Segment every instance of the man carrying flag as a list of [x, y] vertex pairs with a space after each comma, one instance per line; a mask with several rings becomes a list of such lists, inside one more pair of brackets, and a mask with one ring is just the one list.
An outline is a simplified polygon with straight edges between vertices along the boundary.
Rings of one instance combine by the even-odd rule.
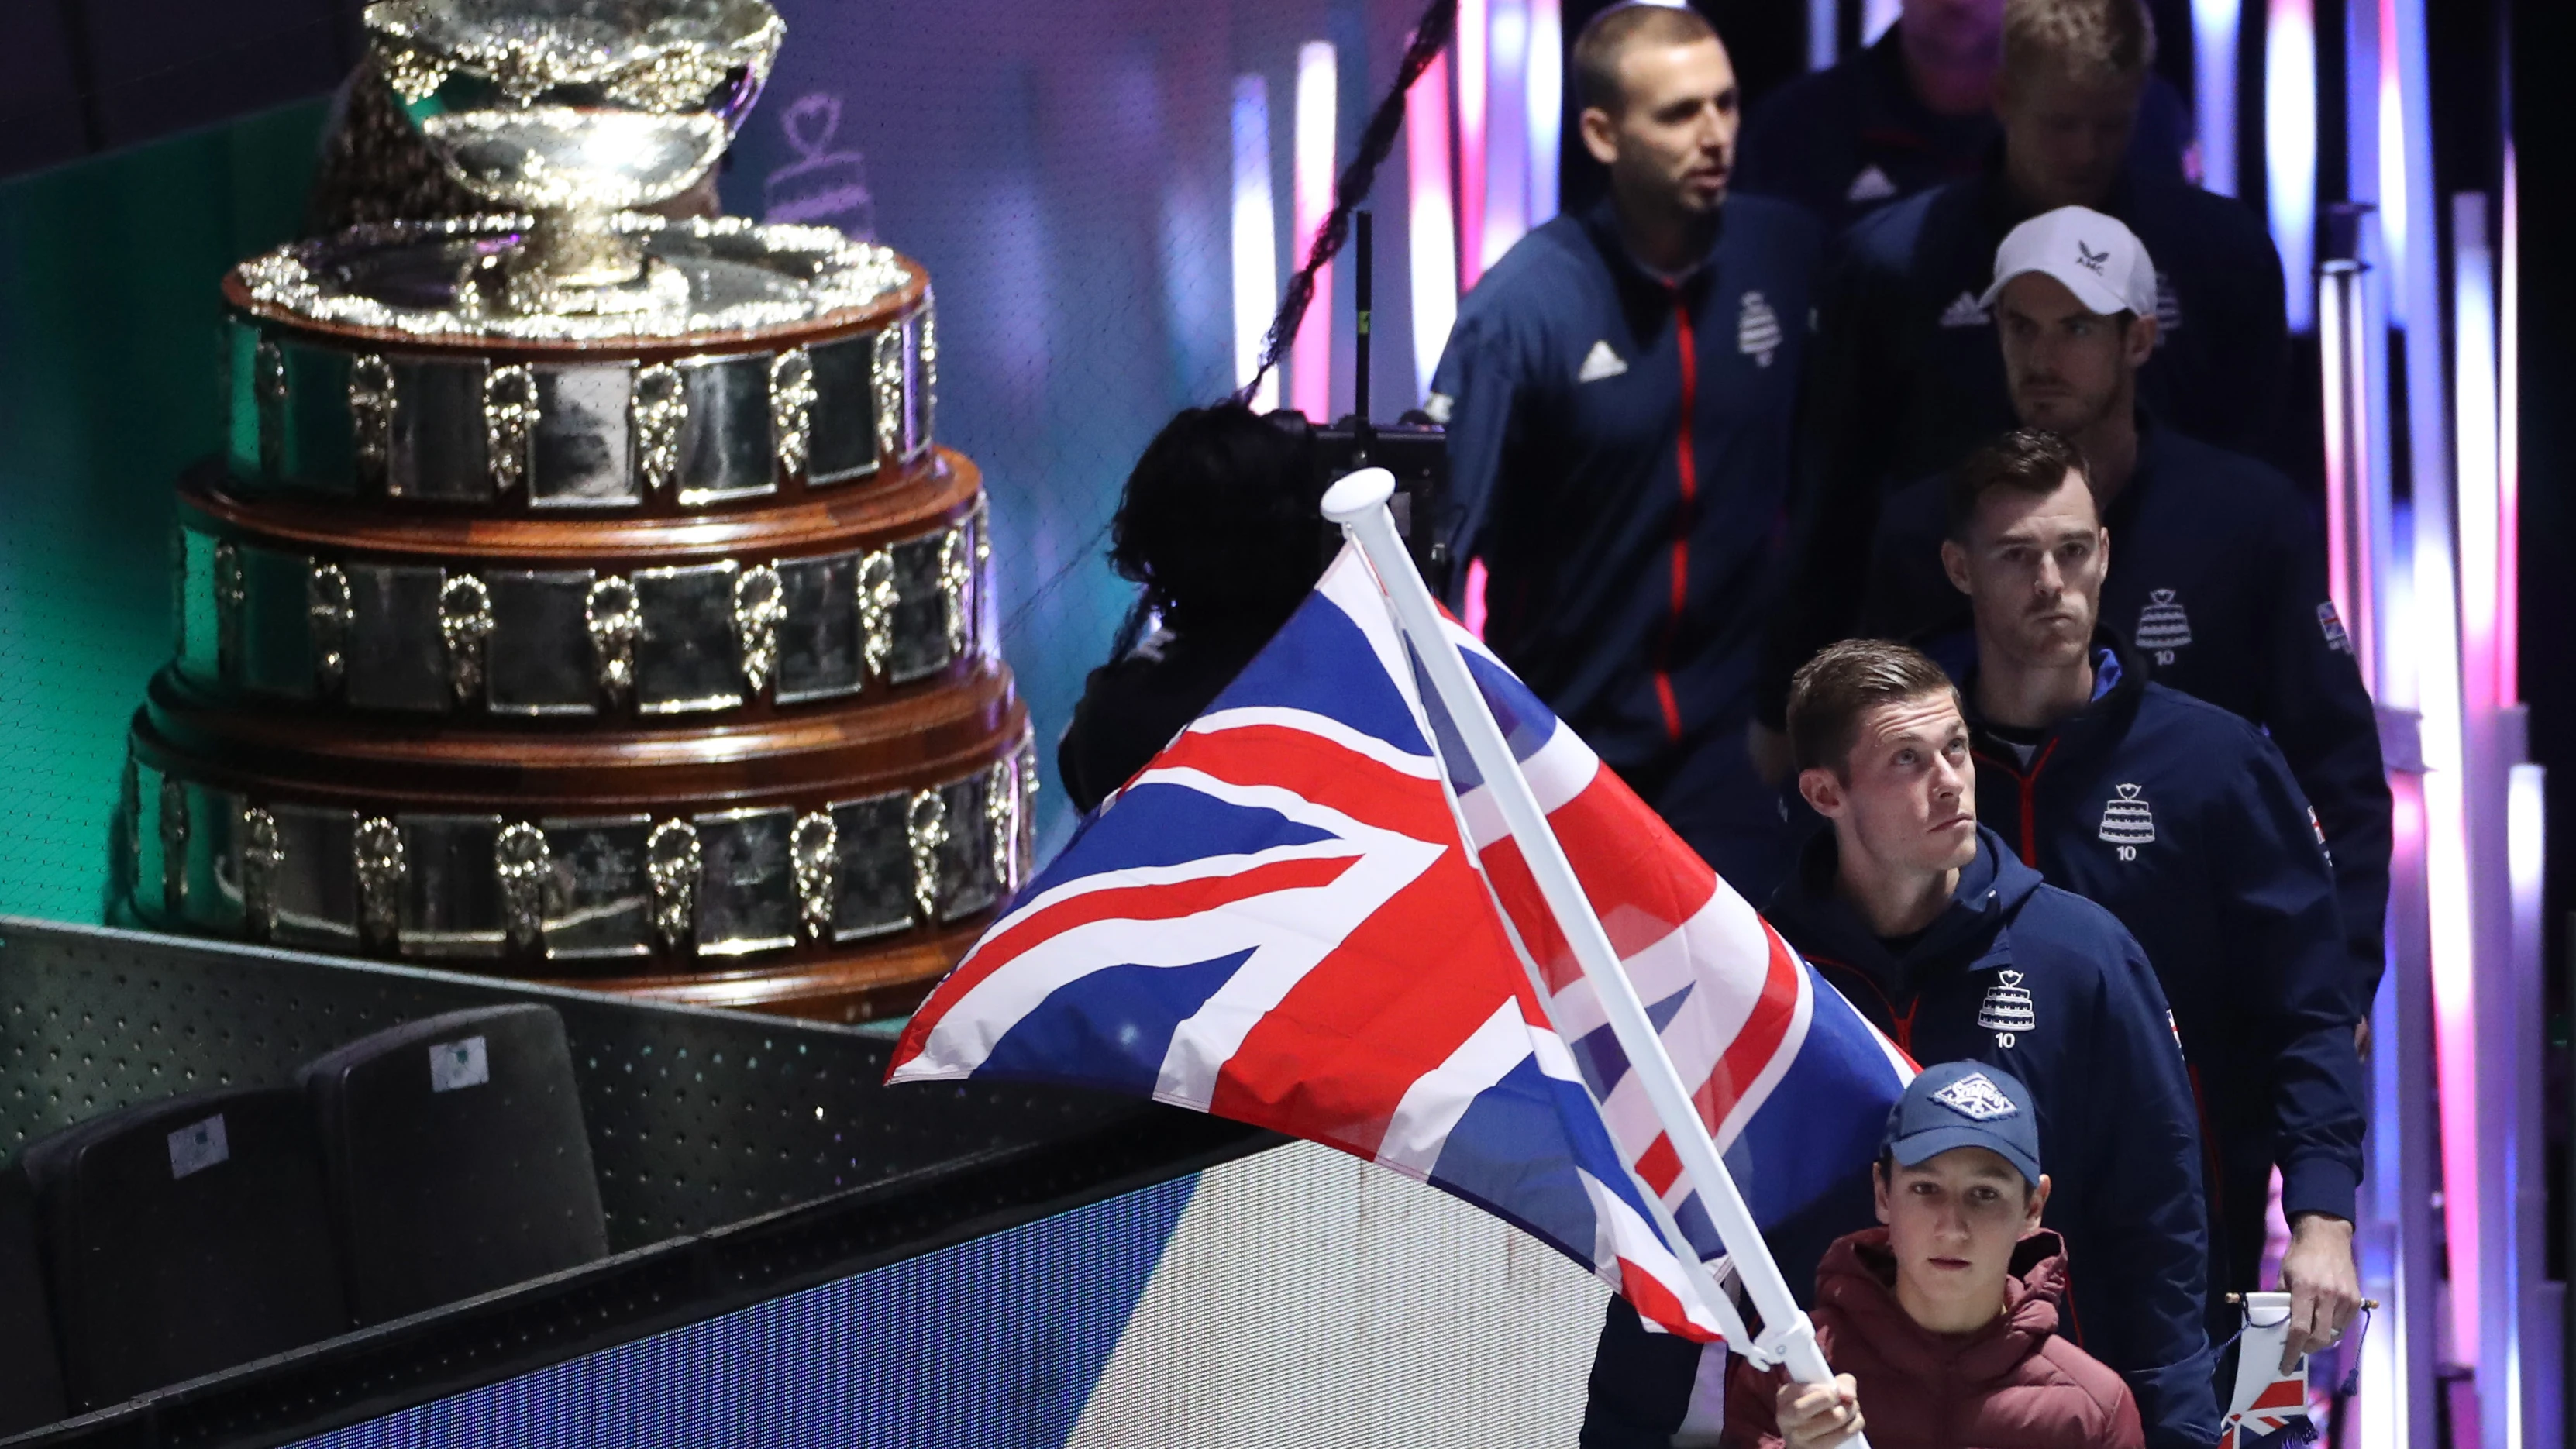
[[[1348, 550], [1303, 607], [1201, 718], [1095, 814], [916, 1013], [895, 1053], [891, 1081], [1011, 1075], [1134, 1092], [1329, 1143], [1440, 1187], [1504, 1217], [1599, 1273], [1663, 1331], [1784, 1360], [1802, 1381], [1822, 1377], [1822, 1363], [1754, 1228], [1797, 1212], [1869, 1159], [1911, 1066], [1462, 629], [1438, 617], [1387, 523], [1377, 494], [1329, 498], [1387, 580]], [[1755, 1340], [1702, 1260], [1720, 1255], [1765, 1325]]]

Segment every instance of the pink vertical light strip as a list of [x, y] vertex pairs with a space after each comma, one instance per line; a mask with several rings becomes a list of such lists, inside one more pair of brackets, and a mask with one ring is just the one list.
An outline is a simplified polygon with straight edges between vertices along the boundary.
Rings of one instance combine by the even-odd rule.
[[1528, 139], [1526, 90], [1528, 75], [1528, 0], [1488, 0], [1488, 116], [1484, 162], [1486, 190], [1485, 212], [1478, 235], [1480, 273], [1493, 267], [1527, 229]]
[[2500, 708], [2519, 703], [2519, 376], [2518, 181], [2515, 148], [2508, 137], [2503, 161], [2496, 326], [2498, 337], [2496, 391], [2497, 439], [2497, 517], [2499, 533], [2496, 563], [2494, 651], [2495, 692]]
[[1408, 190], [1408, 255], [1413, 355], [1417, 384], [1416, 401], [1428, 395], [1435, 369], [1455, 319], [1458, 293], [1457, 240], [1453, 202], [1448, 93], [1449, 61], [1445, 54], [1434, 57], [1406, 99], [1406, 151]]
[[[1278, 297], [1278, 235], [1272, 184], [1272, 136], [1266, 79], [1249, 73], [1235, 79], [1230, 120], [1232, 149], [1231, 265], [1237, 387], [1252, 384]], [[1265, 412], [1280, 405], [1276, 369], [1264, 375], [1251, 403]]]
[[1535, 227], [1553, 218], [1559, 210], [1559, 184], [1565, 55], [1560, 0], [1527, 0], [1529, 17], [1527, 102], [1528, 124], [1528, 226]]
[[[1333, 191], [1338, 103], [1335, 48], [1327, 41], [1313, 41], [1299, 47], [1294, 104], [1292, 266], [1302, 266], [1329, 211]], [[1291, 348], [1290, 406], [1318, 424], [1332, 419], [1332, 350], [1335, 326], [1333, 268], [1328, 265], [1314, 275], [1312, 297]]]
[[1456, 26], [1458, 167], [1459, 277], [1462, 291], [1473, 287], [1482, 274], [1482, 240], [1485, 222], [1489, 81], [1488, 0], [1459, 0]]
[[2322, 394], [2327, 475], [2326, 498], [2330, 596], [2350, 638], [2357, 659], [2364, 661], [2364, 679], [2377, 689], [2371, 662], [2377, 660], [2376, 580], [2371, 546], [2373, 493], [2370, 451], [2372, 400], [2365, 382], [2367, 310], [2363, 295], [2366, 275], [2350, 263], [2333, 263], [2318, 287], [2317, 316], [2324, 372]]

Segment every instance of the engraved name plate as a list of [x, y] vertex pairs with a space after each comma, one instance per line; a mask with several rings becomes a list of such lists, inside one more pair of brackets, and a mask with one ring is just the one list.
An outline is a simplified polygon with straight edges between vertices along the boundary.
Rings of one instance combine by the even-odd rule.
[[400, 818], [405, 864], [399, 929], [403, 955], [419, 957], [490, 957], [500, 955], [505, 941], [503, 901], [494, 863], [501, 822], [498, 816], [405, 815]]
[[536, 369], [539, 406], [529, 504], [540, 510], [631, 506], [640, 501], [640, 481], [634, 468], [631, 414], [633, 364]]
[[990, 774], [981, 772], [941, 787], [947, 826], [940, 852], [939, 920], [951, 922], [991, 907], [998, 900], [986, 794]]
[[704, 853], [696, 922], [696, 941], [701, 955], [736, 955], [793, 946], [798, 914], [790, 848], [795, 812], [787, 809], [753, 809], [698, 816], [695, 821]]
[[283, 478], [300, 488], [342, 495], [353, 493], [357, 476], [353, 422], [348, 405], [351, 357], [341, 350], [288, 343], [283, 350], [288, 383], [279, 468]]
[[894, 793], [833, 805], [830, 812], [834, 822], [838, 860], [833, 939], [848, 941], [899, 931], [914, 923], [912, 857], [905, 824], [909, 795]]
[[642, 713], [655, 714], [729, 708], [744, 702], [738, 642], [733, 616], [733, 586], [739, 567], [731, 562], [691, 567], [637, 571], [632, 578], [640, 604], [641, 628], [634, 647], [637, 704]]
[[680, 429], [680, 502], [690, 504], [769, 493], [777, 487], [769, 395], [770, 355], [766, 353], [685, 364], [680, 368], [687, 412]]
[[219, 625], [215, 575], [216, 538], [192, 529], [182, 529], [179, 536], [180, 606], [178, 663], [184, 672], [204, 682], [216, 679], [219, 663]]
[[890, 680], [901, 683], [935, 674], [949, 665], [947, 603], [941, 586], [947, 534], [940, 532], [900, 542], [891, 549], [897, 601], [892, 620], [892, 644], [887, 671]]
[[543, 935], [548, 959], [568, 961], [631, 959], [650, 955], [652, 942], [652, 888], [646, 865], [646, 847], [652, 823], [648, 816], [552, 819], [542, 823], [551, 847], [552, 884], [547, 894]]
[[394, 496], [428, 501], [486, 503], [494, 497], [484, 407], [489, 365], [483, 361], [394, 355], [389, 360], [399, 405], [394, 412], [386, 489]]
[[353, 844], [358, 820], [354, 811], [302, 805], [276, 804], [269, 807], [275, 826], [282, 863], [271, 887], [275, 916], [273, 939], [280, 944], [349, 948], [358, 943], [358, 895]]
[[586, 601], [595, 576], [584, 571], [498, 572], [488, 574], [494, 630], [486, 649], [489, 707], [496, 713], [520, 715], [587, 715], [596, 711], [597, 673], [586, 617]]
[[353, 598], [344, 691], [350, 705], [365, 709], [441, 711], [448, 703], [444, 641], [439, 626], [439, 599], [445, 581], [442, 569], [352, 562], [342, 565], [351, 585]]
[[245, 688], [261, 693], [294, 698], [312, 698], [315, 678], [309, 598], [310, 562], [305, 556], [245, 545], [239, 549], [243, 591], [239, 681]]
[[782, 704], [844, 696], [857, 692], [863, 684], [857, 554], [838, 554], [816, 558], [781, 560], [775, 569], [784, 587], [785, 615], [777, 640], [779, 653], [775, 699]]
[[811, 414], [807, 466], [808, 485], [827, 485], [873, 474], [878, 467], [875, 403], [875, 334], [869, 333], [809, 348], [815, 397]]

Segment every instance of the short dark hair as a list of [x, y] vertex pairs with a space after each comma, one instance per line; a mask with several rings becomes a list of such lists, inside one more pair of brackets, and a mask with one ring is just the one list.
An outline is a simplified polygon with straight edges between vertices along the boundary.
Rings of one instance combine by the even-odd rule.
[[1791, 683], [1785, 723], [1796, 769], [1825, 768], [1843, 774], [1863, 715], [1871, 708], [1939, 692], [1956, 696], [1956, 686], [1928, 656], [1906, 645], [1878, 639], [1845, 640], [1825, 648], [1796, 672]]
[[2157, 45], [2153, 20], [2142, 0], [2007, 0], [2003, 18], [2001, 83], [2007, 84], [2048, 67], [2089, 83], [2142, 82], [2156, 59]]
[[1580, 31], [1571, 50], [1570, 70], [1577, 111], [1597, 108], [1617, 115], [1625, 101], [1618, 63], [1628, 46], [1638, 43], [1681, 45], [1719, 38], [1713, 25], [1695, 10], [1648, 0], [1628, 0], [1596, 14]]
[[1145, 602], [1176, 632], [1212, 628], [1274, 629], [1303, 601], [1326, 562], [1318, 510], [1321, 493], [1315, 445], [1303, 419], [1291, 413], [1262, 416], [1238, 401], [1179, 412], [1147, 445], [1130, 474], [1111, 525], [1110, 563], [1120, 576], [1145, 586]]
[[1945, 493], [1946, 537], [1963, 544], [1983, 496], [1998, 488], [2043, 497], [2059, 490], [2070, 471], [2090, 483], [2090, 466], [2075, 442], [2053, 432], [2026, 428], [2009, 431], [1970, 452], [1948, 475]]

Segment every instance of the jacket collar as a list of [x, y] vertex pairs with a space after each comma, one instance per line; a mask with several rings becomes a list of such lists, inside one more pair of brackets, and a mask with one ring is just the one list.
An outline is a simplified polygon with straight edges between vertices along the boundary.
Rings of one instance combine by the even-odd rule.
[[[2011, 229], [2041, 212], [2021, 200], [2011, 187], [2005, 172], [2005, 143], [2000, 134], [1990, 147], [1982, 169], [1971, 184], [1976, 188], [1977, 210], [1998, 246]], [[2125, 159], [2105, 196], [2092, 208], [2134, 227], [2133, 214], [2136, 208], [2135, 186], [2131, 169]]]
[[1866, 974], [1892, 997], [1911, 995], [1935, 974], [2003, 969], [2011, 964], [2009, 922], [2041, 882], [2041, 876], [2014, 856], [1993, 832], [1980, 825], [1977, 856], [1963, 868], [1950, 905], [1901, 956], [1894, 954], [1836, 889], [1839, 845], [1831, 828], [1816, 832], [1802, 851], [1795, 871], [1773, 896], [1768, 915], [1803, 954], [1822, 957]]
[[1895, 1264], [1884, 1227], [1847, 1235], [1830, 1247], [1818, 1268], [1817, 1308], [1838, 1340], [1863, 1339], [1872, 1355], [1908, 1377], [1972, 1389], [2006, 1380], [2056, 1333], [2067, 1280], [2064, 1244], [2058, 1233], [2044, 1229], [2017, 1247], [2005, 1288], [2004, 1312], [1983, 1328], [1963, 1335], [1939, 1335], [1918, 1327], [1897, 1301], [1894, 1290]]
[[[2045, 731], [2034, 760], [2059, 764], [2093, 758], [2113, 747], [2134, 717], [2148, 681], [2147, 664], [2116, 633], [2097, 624], [2093, 642], [2096, 676], [2092, 700]], [[1994, 736], [1976, 706], [1976, 671], [1972, 668], [1961, 682], [1962, 702], [1980, 767], [1994, 766], [2019, 779], [2037, 773], [2037, 763], [2025, 770], [2015, 753]]]
[[1619, 223], [1614, 199], [1606, 194], [1583, 212], [1578, 221], [1590, 241], [1623, 284], [1653, 288], [1660, 292], [1674, 288], [1697, 289], [1711, 273], [1716, 256], [1726, 237], [1726, 216], [1723, 204], [1720, 209], [1718, 225], [1710, 240], [1709, 247], [1687, 273], [1674, 280], [1648, 270], [1631, 252]]

